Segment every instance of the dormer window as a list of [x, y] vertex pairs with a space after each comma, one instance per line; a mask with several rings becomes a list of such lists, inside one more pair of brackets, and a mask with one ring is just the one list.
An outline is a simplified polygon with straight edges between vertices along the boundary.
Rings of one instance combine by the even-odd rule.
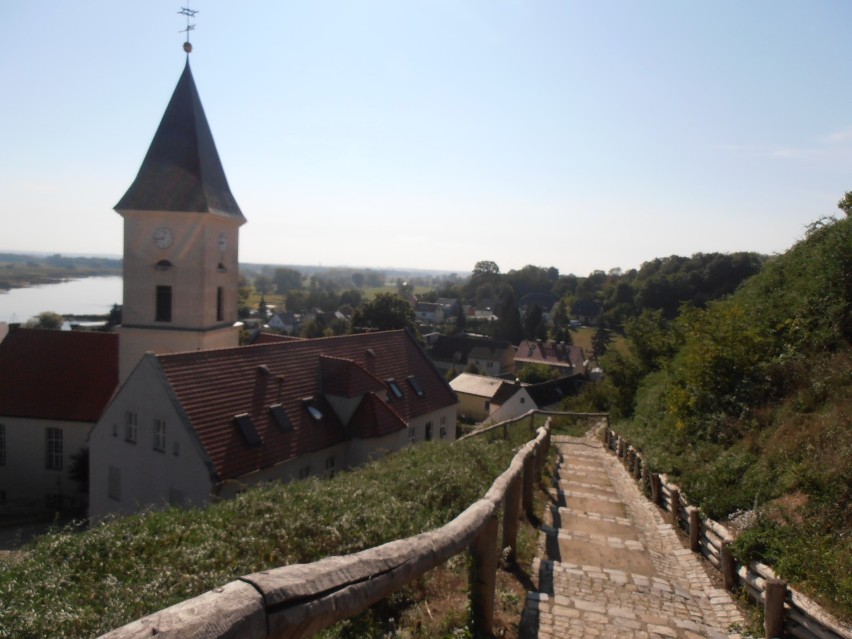
[[168, 270], [174, 267], [172, 262], [166, 259], [162, 259], [155, 264], [155, 269], [163, 271]]
[[227, 270], [223, 263], [220, 262], [217, 267], [217, 271], [221, 273], [223, 273], [227, 272]]
[[274, 421], [281, 430], [285, 432], [290, 432], [294, 430], [292, 423], [289, 418], [282, 405], [279, 403], [270, 405], [269, 409]]
[[393, 395], [397, 399], [401, 399], [405, 396], [401, 388], [398, 384], [394, 379], [387, 379], [387, 383]]
[[261, 440], [248, 413], [234, 415], [234, 421], [246, 442], [250, 446], [258, 446], [261, 444]]
[[407, 379], [409, 384], [415, 393], [418, 397], [422, 397], [426, 394], [414, 376], [409, 376]]
[[311, 397], [301, 400], [303, 401], [303, 405], [311, 417], [316, 421], [320, 421], [324, 419], [324, 415], [319, 407], [315, 398]]

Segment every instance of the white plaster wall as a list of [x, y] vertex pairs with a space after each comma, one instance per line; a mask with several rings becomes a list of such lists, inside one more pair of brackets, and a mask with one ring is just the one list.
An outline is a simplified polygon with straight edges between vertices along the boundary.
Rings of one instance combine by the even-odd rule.
[[[141, 362], [113, 400], [92, 432], [90, 439], [90, 516], [94, 521], [108, 514], [130, 514], [148, 506], [161, 507], [169, 504], [170, 496], [177, 490], [183, 497], [183, 505], [196, 506], [209, 503], [212, 484], [210, 470], [204, 461], [204, 453], [196, 438], [182, 421], [163, 384], [153, 357], [147, 357]], [[166, 444], [164, 453], [154, 449], [154, 419], [163, 419], [166, 423]], [[121, 476], [121, 497], [118, 501], [109, 497], [109, 466], [119, 469]], [[137, 414], [137, 438], [135, 444], [125, 440], [125, 416], [128, 410]]]
[[[0, 513], [18, 513], [47, 512], [51, 510], [46, 505], [46, 498], [48, 494], [63, 495], [63, 507], [70, 508], [85, 505], [85, 495], [80, 492], [79, 485], [68, 476], [72, 461], [71, 457], [87, 446], [87, 438], [93, 426], [90, 422], [80, 422], [53, 420], [45, 420], [0, 416], [0, 424], [5, 425], [6, 451], [5, 465], [0, 465], [0, 491], [5, 491], [5, 504], [0, 503]], [[49, 426], [63, 431], [62, 470], [48, 470], [46, 466], [47, 441], [46, 430]]]
[[[277, 482], [287, 482], [314, 477], [328, 477], [348, 468], [347, 457], [349, 453], [349, 448], [345, 442], [335, 446], [309, 453], [274, 466], [244, 475], [236, 479], [226, 481], [214, 488], [215, 495], [219, 498], [228, 499], [249, 488], [266, 483]], [[327, 464], [331, 458], [335, 459], [332, 467]], [[300, 475], [302, 470], [310, 470], [305, 476]]]
[[518, 417], [523, 414], [536, 407], [526, 388], [522, 388], [500, 406], [494, 408], [486, 423], [494, 423]]

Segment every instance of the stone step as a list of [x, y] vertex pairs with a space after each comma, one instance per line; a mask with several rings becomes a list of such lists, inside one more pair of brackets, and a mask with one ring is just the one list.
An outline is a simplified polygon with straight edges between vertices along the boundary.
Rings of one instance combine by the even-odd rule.
[[542, 526], [544, 553], [549, 560], [566, 561], [583, 565], [592, 565], [610, 569], [623, 570], [640, 574], [651, 575], [655, 574], [654, 562], [642, 543], [636, 540], [592, 534], [553, 529], [547, 526]]
[[695, 610], [694, 593], [665, 579], [625, 571], [571, 563], [539, 560], [533, 563], [533, 570], [538, 573], [542, 592], [528, 594], [526, 607], [521, 622], [520, 637], [616, 637], [655, 636], [679, 639], [696, 639], [701, 636], [716, 639], [728, 638], [727, 634], [704, 624], [701, 613]]
[[604, 517], [595, 513], [591, 514], [574, 510], [569, 508], [560, 508], [553, 505], [547, 512], [546, 518], [553, 528], [562, 528], [568, 531], [574, 531], [584, 533], [597, 533], [607, 536], [613, 536], [634, 540], [639, 538], [637, 531], [631, 524], [630, 519], [624, 518]]

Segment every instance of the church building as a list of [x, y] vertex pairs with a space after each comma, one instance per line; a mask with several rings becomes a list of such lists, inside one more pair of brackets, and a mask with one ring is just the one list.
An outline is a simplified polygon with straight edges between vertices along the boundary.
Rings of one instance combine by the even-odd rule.
[[200, 506], [261, 482], [330, 475], [418, 442], [455, 438], [457, 397], [414, 336], [403, 330], [304, 340], [263, 336], [252, 345], [239, 346], [237, 321], [238, 233], [245, 219], [230, 190], [187, 62], [137, 176], [115, 208], [124, 220], [124, 308], [119, 343], [120, 386], [90, 434], [89, 513], [92, 520], [168, 504]]
[[238, 330], [235, 326], [237, 302], [239, 227], [246, 221], [229, 188], [187, 59], [186, 65], [135, 180], [115, 208], [124, 219], [124, 249], [123, 272], [124, 283], [123, 320], [120, 330], [120, 377], [124, 381], [147, 350], [163, 353], [238, 346]]

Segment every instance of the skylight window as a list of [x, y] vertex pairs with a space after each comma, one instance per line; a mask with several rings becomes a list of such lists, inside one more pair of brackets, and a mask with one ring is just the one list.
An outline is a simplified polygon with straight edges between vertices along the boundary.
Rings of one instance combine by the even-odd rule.
[[415, 393], [418, 397], [422, 397], [426, 394], [414, 376], [410, 376], [407, 378], [409, 384]]
[[303, 400], [303, 404], [305, 408], [311, 417], [316, 421], [320, 421], [324, 419], [324, 415], [314, 398], [310, 397]]
[[270, 412], [275, 422], [280, 429], [285, 432], [289, 432], [294, 430], [292, 423], [289, 418], [282, 405], [280, 404], [274, 404], [269, 407]]
[[241, 434], [249, 446], [258, 446], [262, 443], [249, 414], [247, 413], [234, 415], [234, 420]]
[[396, 381], [392, 379], [388, 379], [387, 383], [391, 391], [396, 399], [401, 399], [405, 396], [401, 388]]

